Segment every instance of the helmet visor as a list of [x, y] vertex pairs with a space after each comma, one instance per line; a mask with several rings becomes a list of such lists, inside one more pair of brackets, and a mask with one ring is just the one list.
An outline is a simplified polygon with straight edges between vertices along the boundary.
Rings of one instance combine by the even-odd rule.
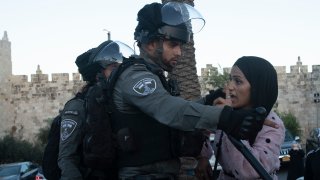
[[193, 32], [193, 33], [197, 33], [201, 31], [205, 24], [205, 21], [201, 14], [193, 7], [185, 3], [173, 2], [167, 2], [161, 9], [162, 18], [162, 22], [167, 23], [165, 24], [176, 26], [184, 23], [187, 24], [188, 28], [190, 28], [189, 30]]
[[94, 63], [100, 61], [98, 62], [105, 64], [103, 65], [108, 65], [114, 63], [122, 63], [123, 59], [123, 57], [127, 58], [134, 54], [134, 52], [132, 48], [131, 48], [127, 45], [119, 41], [115, 41], [110, 43], [103, 48], [102, 49], [94, 59], [93, 62]]

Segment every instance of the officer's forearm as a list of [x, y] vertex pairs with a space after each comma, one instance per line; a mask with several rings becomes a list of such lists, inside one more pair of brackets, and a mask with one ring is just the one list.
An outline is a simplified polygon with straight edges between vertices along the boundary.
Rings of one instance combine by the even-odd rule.
[[199, 129], [206, 129], [212, 131], [216, 130], [217, 129], [217, 125], [219, 121], [220, 115], [223, 108], [218, 106], [203, 106], [203, 110], [204, 109], [199, 120], [196, 125], [196, 128]]

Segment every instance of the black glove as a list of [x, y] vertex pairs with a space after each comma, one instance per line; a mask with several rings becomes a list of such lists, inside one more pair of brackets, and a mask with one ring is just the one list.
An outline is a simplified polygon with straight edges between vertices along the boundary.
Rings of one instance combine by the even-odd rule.
[[256, 137], [258, 132], [261, 130], [265, 119], [267, 115], [266, 110], [264, 107], [260, 107], [253, 109], [248, 109], [246, 110], [242, 109], [238, 110], [234, 110], [229, 106], [225, 106], [221, 113], [218, 125], [218, 129], [220, 129], [224, 131], [229, 135], [230, 135], [238, 139], [243, 139], [247, 140], [254, 141]]
[[218, 89], [214, 91], [215, 90], [210, 90], [208, 95], [205, 96], [205, 105], [213, 105], [213, 101], [218, 98], [221, 97], [225, 97], [225, 93], [224, 93], [222, 88], [220, 88]]

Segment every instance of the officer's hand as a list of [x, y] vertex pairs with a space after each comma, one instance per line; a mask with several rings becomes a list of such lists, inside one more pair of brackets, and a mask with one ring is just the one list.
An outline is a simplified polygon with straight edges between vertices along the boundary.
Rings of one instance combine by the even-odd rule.
[[229, 106], [233, 107], [232, 106], [232, 103], [230, 95], [229, 89], [225, 87], [224, 91], [222, 92], [226, 93], [224, 95], [226, 96], [216, 98], [213, 102], [214, 105], [217, 106], [222, 106], [222, 107], [226, 105]]
[[218, 89], [214, 91], [215, 90], [210, 90], [208, 95], [205, 96], [205, 105], [213, 105], [214, 100], [220, 97], [225, 97], [225, 93], [224, 93], [222, 88], [220, 88]]
[[243, 110], [245, 109], [238, 110], [234, 110], [229, 106], [225, 106], [221, 113], [218, 125], [218, 129], [220, 129], [224, 131], [228, 134], [238, 139], [247, 139], [251, 140], [255, 138], [257, 134], [262, 128], [265, 119], [267, 115], [266, 110], [266, 109], [262, 107], [254, 108], [256, 109]]

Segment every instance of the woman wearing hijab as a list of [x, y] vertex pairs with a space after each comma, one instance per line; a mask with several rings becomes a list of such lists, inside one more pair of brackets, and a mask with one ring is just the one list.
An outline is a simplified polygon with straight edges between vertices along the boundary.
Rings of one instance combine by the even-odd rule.
[[[273, 179], [277, 179], [276, 172], [280, 167], [279, 155], [282, 142], [284, 141], [285, 131], [284, 125], [282, 121], [272, 109], [277, 99], [278, 93], [277, 73], [272, 65], [266, 60], [260, 57], [248, 56], [244, 56], [237, 60], [232, 67], [230, 75], [230, 81], [224, 90], [225, 94], [225, 97], [219, 97], [214, 102], [215, 105], [223, 104], [232, 106], [235, 109], [241, 109], [261, 107], [262, 106], [266, 108], [268, 115], [267, 119], [272, 120], [278, 124], [278, 128], [274, 128], [264, 125], [261, 131], [260, 131], [255, 139], [253, 138], [247, 141], [242, 141], [270, 175]], [[216, 134], [215, 139], [215, 144], [213, 147], [215, 154], [220, 154], [218, 160], [223, 169], [219, 175], [219, 179], [255, 179], [260, 178], [259, 175], [243, 155], [236, 148], [229, 140], [226, 134], [219, 130]]]

